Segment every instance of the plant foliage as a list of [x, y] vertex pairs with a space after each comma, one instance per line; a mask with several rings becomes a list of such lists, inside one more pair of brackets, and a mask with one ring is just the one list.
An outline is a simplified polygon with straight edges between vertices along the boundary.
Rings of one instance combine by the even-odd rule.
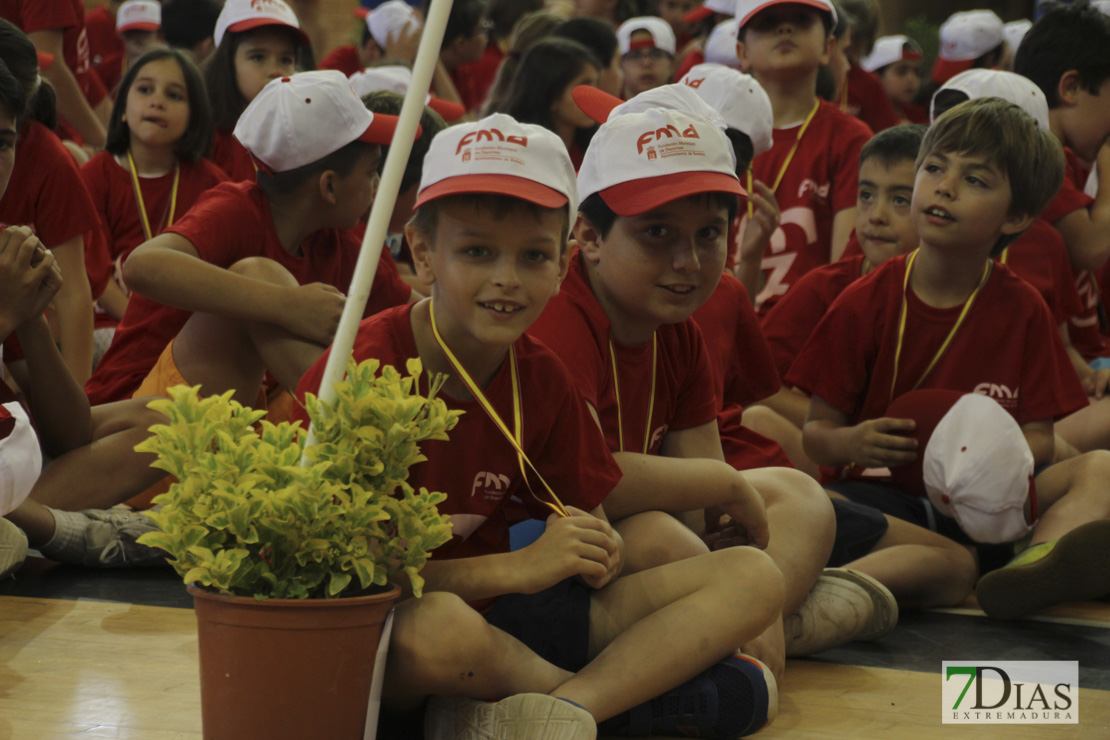
[[167, 416], [169, 423], [152, 427], [154, 434], [135, 449], [157, 454], [156, 466], [177, 478], [169, 491], [153, 499], [162, 508], [149, 514], [162, 531], [144, 534], [138, 541], [168, 551], [171, 563], [185, 581], [225, 593], [260, 598], [333, 598], [383, 590], [394, 575], [405, 573], [418, 597], [424, 584], [419, 574], [431, 550], [451, 539], [449, 520], [435, 506], [447, 498], [444, 493], [415, 490], [406, 482], [410, 466], [424, 460], [418, 444], [426, 440], [445, 440], [462, 412], [449, 410], [436, 396], [445, 377], [433, 377], [427, 398], [419, 394], [420, 361], [409, 360], [406, 375], [375, 360], [348, 364], [346, 379], [336, 385], [336, 403], [327, 405], [311, 394], [305, 400], [318, 442], [305, 450], [307, 434], [298, 424], [263, 422], [264, 412], [246, 408], [231, 399], [232, 393], [202, 398], [197, 387], [178, 386], [169, 390], [170, 398], [152, 401], [150, 406]]

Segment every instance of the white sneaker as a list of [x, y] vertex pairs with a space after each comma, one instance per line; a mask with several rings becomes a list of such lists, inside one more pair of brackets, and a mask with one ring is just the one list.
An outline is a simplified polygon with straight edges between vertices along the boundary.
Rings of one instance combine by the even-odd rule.
[[862, 641], [875, 640], [889, 633], [898, 624], [899, 612], [897, 601], [889, 589], [873, 577], [858, 571], [846, 568], [825, 568], [823, 574], [855, 583], [867, 592], [872, 602], [872, 617], [866, 628], [854, 639]]
[[17, 571], [24, 562], [28, 548], [28, 541], [23, 531], [13, 523], [4, 518], [0, 517], [0, 579], [3, 579]]
[[159, 530], [153, 521], [144, 514], [126, 509], [115, 508], [104, 510], [88, 510], [73, 512], [49, 509], [55, 520], [55, 533], [49, 542], [39, 548], [44, 556], [65, 563], [95, 567], [125, 567], [163, 565], [168, 555], [165, 551], [140, 544], [135, 540], [144, 533]]
[[858, 638], [867, 628], [873, 617], [873, 606], [871, 597], [862, 587], [846, 579], [822, 573], [797, 611], [783, 619], [786, 653], [789, 658], [813, 654], [841, 645]]
[[591, 714], [581, 707], [545, 694], [525, 693], [511, 696], [498, 702], [484, 702], [462, 697], [432, 697], [425, 714], [424, 731], [425, 740], [595, 740], [597, 735], [596, 725]]

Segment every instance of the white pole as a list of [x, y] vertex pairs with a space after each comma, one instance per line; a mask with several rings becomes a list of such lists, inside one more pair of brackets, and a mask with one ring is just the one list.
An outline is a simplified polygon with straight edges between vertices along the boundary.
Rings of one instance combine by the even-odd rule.
[[[374, 278], [402, 178], [438, 59], [448, 17], [454, 0], [433, 0], [428, 11], [413, 68], [411, 84], [405, 96], [398, 123], [388, 154], [375, 200], [373, 204], [343, 313], [333, 343], [318, 392], [321, 401], [332, 403], [336, 396], [334, 385], [342, 380]], [[310, 425], [306, 448], [315, 444], [315, 433]]]

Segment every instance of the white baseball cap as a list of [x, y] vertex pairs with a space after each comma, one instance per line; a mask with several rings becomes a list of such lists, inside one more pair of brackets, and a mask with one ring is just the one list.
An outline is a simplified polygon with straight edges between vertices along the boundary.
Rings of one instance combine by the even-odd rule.
[[773, 110], [767, 93], [753, 77], [723, 65], [707, 64], [694, 65], [680, 82], [694, 89], [700, 98], [723, 117], [728, 127], [749, 135], [753, 148], [753, 156], [757, 156], [771, 149], [773, 142]]
[[371, 36], [378, 45], [384, 50], [387, 46], [390, 38], [394, 38], [411, 25], [419, 27], [420, 21], [411, 5], [401, 0], [388, 0], [371, 10], [363, 8], [356, 9], [355, 14], [365, 19]]
[[127, 0], [118, 7], [116, 18], [116, 31], [118, 35], [130, 30], [157, 31], [161, 29], [161, 4], [152, 0]]
[[923, 57], [923, 53], [917, 42], [905, 35], [883, 36], [876, 40], [871, 53], [861, 61], [861, 65], [867, 72], [873, 72], [900, 61], [920, 61]]
[[991, 10], [972, 10], [955, 13], [947, 19], [941, 27], [939, 32], [940, 46], [937, 59], [932, 74], [933, 81], [941, 84], [960, 72], [970, 68], [973, 61], [1003, 43], [1005, 38], [1003, 21]]
[[1110, 15], [1110, 0], [1092, 0], [1091, 5], [1093, 7], [1106, 15]]
[[[673, 56], [676, 52], [676, 39], [670, 24], [657, 16], [642, 16], [629, 19], [620, 25], [617, 31], [620, 52], [622, 56], [637, 48], [660, 48]], [[631, 37], [634, 32], [643, 30], [648, 32], [651, 38], [644, 41], [632, 42]]]
[[335, 69], [299, 73], [270, 81], [247, 107], [238, 120], [233, 134], [250, 153], [260, 167], [275, 173], [292, 170], [315, 162], [356, 140], [383, 145], [391, 144], [398, 120], [395, 116], [371, 113], [352, 89], [346, 76]]
[[743, 28], [758, 12], [775, 5], [786, 4], [807, 6], [830, 15], [833, 28], [837, 23], [837, 13], [830, 0], [738, 0], [735, 10], [735, 15], [739, 20], [739, 28]]
[[434, 199], [458, 194], [489, 193], [511, 196], [548, 208], [568, 207], [572, 221], [577, 205], [577, 185], [573, 165], [563, 141], [551, 131], [538, 125], [521, 123], [504, 113], [496, 113], [478, 121], [450, 126], [435, 136], [425, 157], [420, 186], [415, 204], [416, 208]]
[[[401, 65], [388, 65], [368, 68], [357, 72], [349, 78], [352, 89], [360, 97], [378, 91], [385, 90], [405, 95], [411, 83], [412, 73], [408, 67]], [[466, 108], [462, 105], [429, 95], [425, 99], [425, 104], [441, 115], [445, 121], [452, 122], [466, 114]]]
[[736, 46], [738, 38], [739, 22], [734, 18], [718, 24], [712, 29], [706, 40], [704, 48], [704, 62], [722, 64], [738, 69], [740, 65]]
[[704, 0], [703, 4], [688, 13], [683, 17], [683, 21], [688, 24], [696, 23], [709, 17], [715, 14], [720, 14], [732, 16], [735, 15], [737, 0]]
[[[1032, 20], [1024, 19], [1014, 21], [1004, 24], [1004, 35], [1006, 42], [1012, 53], [1016, 53], [1024, 37], [1032, 26]], [[1110, 2], [1106, 2], [1107, 7], [1106, 12], [1110, 13]], [[1093, 2], [1092, 5], [1097, 6], [1099, 2]]]
[[975, 542], [1000, 543], [1017, 540], [1033, 529], [1024, 516], [1026, 501], [1031, 498], [1033, 519], [1037, 517], [1033, 454], [1016, 420], [992, 398], [980, 394], [938, 389], [915, 390], [896, 399], [887, 411], [887, 417], [914, 419], [917, 423], [913, 435], [918, 441], [918, 458], [915, 462], [890, 469], [894, 480], [910, 492], [926, 496], [937, 511], [954, 519], [965, 533]]
[[1028, 78], [1009, 71], [985, 69], [971, 69], [957, 75], [946, 82], [934, 95], [930, 105], [930, 122], [936, 118], [935, 107], [937, 95], [946, 90], [955, 90], [965, 93], [970, 99], [997, 97], [1017, 105], [1033, 117], [1041, 128], [1049, 131], [1049, 110], [1046, 98], [1040, 88]]
[[13, 401], [0, 405], [0, 515], [6, 514], [19, 506], [27, 497], [40, 474], [42, 465], [40, 446], [32, 424], [19, 402]]
[[298, 18], [291, 7], [281, 0], [226, 0], [224, 7], [217, 19], [214, 34], [214, 42], [218, 47], [227, 31], [241, 32], [265, 26], [276, 25], [292, 28], [298, 35], [302, 44], [309, 45], [308, 36], [300, 29]]
[[622, 216], [636, 215], [685, 196], [708, 192], [721, 192], [746, 195], [734, 172], [735, 162], [732, 149], [722, 130], [707, 120], [678, 110], [653, 108], [644, 111], [613, 116], [597, 130], [585, 154], [578, 176], [579, 205], [591, 195], [598, 193], [611, 210]]
[[718, 111], [711, 107], [691, 87], [678, 83], [671, 83], [654, 88], [641, 93], [626, 101], [592, 86], [582, 85], [575, 88], [572, 92], [572, 96], [579, 108], [597, 123], [604, 123], [614, 116], [640, 112], [656, 108], [663, 108], [681, 111], [699, 118], [705, 118], [723, 131], [728, 124]]

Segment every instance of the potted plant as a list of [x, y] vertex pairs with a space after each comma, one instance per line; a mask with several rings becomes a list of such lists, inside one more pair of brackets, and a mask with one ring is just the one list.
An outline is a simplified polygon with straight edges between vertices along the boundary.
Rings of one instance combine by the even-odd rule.
[[419, 395], [420, 362], [410, 359], [404, 375], [371, 359], [356, 366], [352, 359], [332, 405], [309, 394], [305, 403], [318, 443], [307, 448], [300, 424], [262, 422], [263, 413], [231, 401], [231, 393], [202, 398], [197, 387], [178, 386], [150, 405], [170, 419], [136, 449], [157, 454], [156, 466], [175, 476], [176, 482], [154, 501], [162, 507], [149, 514], [162, 531], [147, 533], [139, 542], [168, 551], [170, 563], [190, 586], [198, 618], [204, 736], [208, 738], [361, 738], [381, 624], [401, 590], [391, 582], [404, 573], [417, 597], [424, 586], [419, 573], [432, 549], [450, 540], [450, 525], [435, 507], [446, 494], [412, 489], [406, 482], [409, 466], [423, 460], [418, 444], [426, 440], [444, 440], [461, 412], [451, 411], [436, 396], [444, 377], [432, 379], [427, 397]]

